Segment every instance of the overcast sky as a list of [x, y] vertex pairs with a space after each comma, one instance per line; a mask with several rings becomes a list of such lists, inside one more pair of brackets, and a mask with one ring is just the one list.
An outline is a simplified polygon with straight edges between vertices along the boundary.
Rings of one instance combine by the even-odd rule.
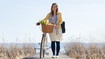
[[[78, 41], [87, 43], [92, 42], [99, 42], [97, 43], [104, 42], [105, 40], [105, 7], [105, 0], [0, 0], [0, 43], [3, 42], [20, 42], [21, 40], [21, 43], [26, 42], [40, 42], [42, 34], [41, 29], [41, 27], [39, 27], [35, 26], [35, 23], [40, 20], [45, 18], [47, 14], [48, 13], [50, 12], [51, 4], [53, 3], [57, 3], [59, 8], [59, 11], [62, 13], [63, 21], [67, 22], [66, 23], [66, 33], [63, 34], [63, 41], [61, 42], [67, 42]], [[49, 35], [48, 37], [48, 41], [50, 42]]]

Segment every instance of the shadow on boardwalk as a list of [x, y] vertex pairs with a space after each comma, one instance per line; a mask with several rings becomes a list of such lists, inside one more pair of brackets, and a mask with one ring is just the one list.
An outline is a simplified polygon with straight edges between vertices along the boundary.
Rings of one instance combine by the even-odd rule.
[[25, 59], [41, 59], [37, 57], [25, 57], [27, 58], [22, 58]]

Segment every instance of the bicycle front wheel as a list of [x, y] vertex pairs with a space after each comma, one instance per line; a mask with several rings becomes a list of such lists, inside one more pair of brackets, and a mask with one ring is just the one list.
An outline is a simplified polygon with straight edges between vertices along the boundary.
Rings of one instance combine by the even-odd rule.
[[44, 58], [45, 49], [44, 51], [44, 46], [45, 42], [44, 39], [46, 34], [44, 34], [43, 33], [41, 42], [40, 47], [40, 59], [42, 56], [42, 54]]

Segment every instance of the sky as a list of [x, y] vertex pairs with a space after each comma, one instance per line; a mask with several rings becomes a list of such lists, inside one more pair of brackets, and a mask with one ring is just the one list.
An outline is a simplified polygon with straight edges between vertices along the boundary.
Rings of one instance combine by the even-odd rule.
[[[83, 43], [98, 42], [96, 43], [104, 42], [105, 40], [105, 0], [0, 0], [0, 43], [25, 43], [39, 43], [41, 39], [42, 35], [41, 28], [41, 26], [36, 26], [36, 23], [40, 20], [44, 19], [49, 12], [50, 12], [52, 3], [56, 3], [58, 4], [59, 12], [63, 13], [62, 14], [63, 21], [65, 21], [66, 27], [66, 33], [63, 34], [63, 41], [61, 42], [85, 42]], [[50, 42], [49, 36], [47, 33], [48, 37], [48, 42]]]

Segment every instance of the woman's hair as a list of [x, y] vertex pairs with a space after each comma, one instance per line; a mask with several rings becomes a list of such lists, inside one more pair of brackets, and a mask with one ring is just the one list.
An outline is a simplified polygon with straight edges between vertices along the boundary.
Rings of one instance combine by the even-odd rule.
[[52, 9], [54, 4], [55, 6], [56, 4], [56, 9], [57, 7], [56, 11], [56, 15], [57, 15], [58, 9], [58, 5], [55, 3], [53, 3], [51, 7], [51, 11], [52, 17], [54, 15], [54, 11]]

